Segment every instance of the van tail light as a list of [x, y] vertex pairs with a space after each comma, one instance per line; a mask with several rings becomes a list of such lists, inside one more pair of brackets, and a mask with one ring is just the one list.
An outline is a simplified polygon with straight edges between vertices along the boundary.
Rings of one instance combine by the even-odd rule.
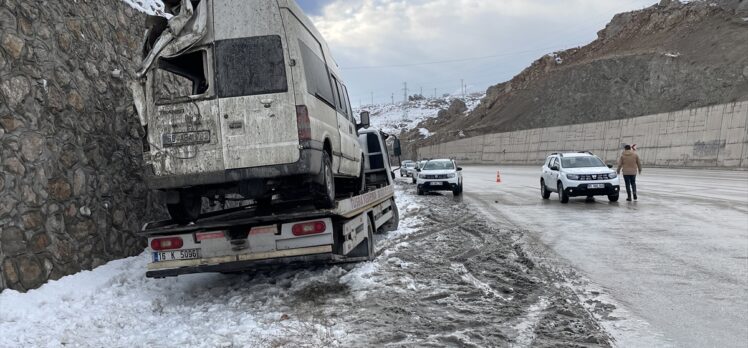
[[308, 222], [296, 224], [292, 226], [292, 232], [294, 236], [302, 236], [322, 233], [326, 231], [327, 227], [325, 221], [315, 221], [313, 222]]
[[182, 248], [184, 243], [181, 237], [169, 237], [167, 238], [157, 238], [152, 240], [150, 244], [151, 248], [152, 249], [157, 251], [178, 249]]
[[311, 140], [311, 125], [307, 107], [304, 105], [296, 105], [297, 124], [298, 132], [298, 137], [300, 141]]

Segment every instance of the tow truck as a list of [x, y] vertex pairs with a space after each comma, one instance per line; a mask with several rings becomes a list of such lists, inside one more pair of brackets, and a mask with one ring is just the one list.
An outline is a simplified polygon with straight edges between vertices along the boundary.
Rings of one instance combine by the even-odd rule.
[[[279, 202], [266, 211], [253, 204], [203, 214], [194, 222], [184, 225], [171, 220], [148, 222], [139, 233], [148, 239], [148, 250], [152, 258], [145, 275], [150, 278], [162, 278], [203, 272], [237, 273], [281, 265], [323, 263], [328, 264], [358, 262], [375, 259], [374, 234], [397, 229], [399, 216], [394, 197], [394, 174], [391, 170], [386, 139], [390, 136], [376, 129], [367, 128], [359, 130], [359, 142], [365, 154], [365, 189], [361, 194], [336, 197], [336, 205], [330, 209], [317, 209], [312, 202]], [[396, 157], [400, 155], [400, 140], [395, 138], [393, 149]], [[368, 114], [361, 116], [368, 120]]]

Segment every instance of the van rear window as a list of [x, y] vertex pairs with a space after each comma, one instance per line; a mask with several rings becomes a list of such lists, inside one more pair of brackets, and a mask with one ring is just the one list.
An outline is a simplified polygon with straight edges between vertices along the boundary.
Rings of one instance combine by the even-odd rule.
[[216, 92], [219, 97], [232, 97], [286, 92], [288, 90], [285, 63], [281, 37], [276, 35], [270, 35], [217, 41], [215, 45], [216, 69]]

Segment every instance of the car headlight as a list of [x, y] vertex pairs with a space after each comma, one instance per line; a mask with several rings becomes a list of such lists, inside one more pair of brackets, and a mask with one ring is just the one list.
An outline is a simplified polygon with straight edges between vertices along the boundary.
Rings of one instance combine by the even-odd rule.
[[570, 180], [579, 180], [579, 175], [571, 174], [566, 174], [566, 177]]
[[617, 174], [615, 173], [609, 173], [608, 175], [609, 179], [613, 179], [617, 178]]
[[424, 174], [419, 174], [419, 178], [424, 179], [426, 178], [426, 175]]
[[454, 178], [455, 176], [455, 174], [453, 173], [449, 173], [451, 174], [447, 174], [447, 178]]

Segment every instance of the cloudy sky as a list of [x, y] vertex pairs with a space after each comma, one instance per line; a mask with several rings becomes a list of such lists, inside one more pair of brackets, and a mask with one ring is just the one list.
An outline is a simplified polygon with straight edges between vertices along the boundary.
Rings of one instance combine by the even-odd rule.
[[544, 54], [589, 43], [616, 13], [640, 9], [655, 4], [657, 0], [297, 0], [311, 18], [328, 42], [350, 91], [353, 105], [370, 104], [372, 91], [375, 103], [390, 102], [393, 92], [396, 101], [403, 99], [403, 82], [407, 82], [411, 94], [423, 91], [424, 95], [459, 93], [462, 78], [470, 92], [481, 92], [491, 85], [508, 80]]

